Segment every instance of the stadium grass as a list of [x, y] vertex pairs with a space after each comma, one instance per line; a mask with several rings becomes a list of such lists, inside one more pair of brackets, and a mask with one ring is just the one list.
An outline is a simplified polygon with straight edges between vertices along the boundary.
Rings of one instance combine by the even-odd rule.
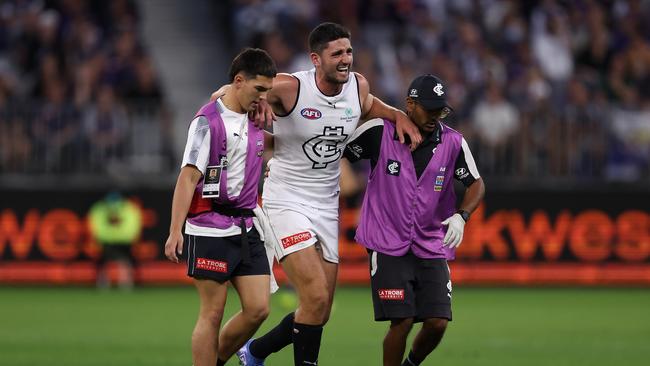
[[[650, 289], [512, 288], [465, 288], [458, 286], [454, 293], [454, 318], [442, 343], [422, 365], [545, 365], [559, 366], [564, 365], [647, 365], [650, 358]], [[193, 288], [153, 288], [137, 289], [131, 292], [103, 291], [87, 288], [22, 288], [0, 287], [0, 365], [11, 366], [34, 365], [62, 366], [91, 365], [191, 365], [190, 336], [197, 312], [197, 297]], [[387, 324], [373, 322], [369, 290], [365, 288], [340, 288], [337, 292], [333, 314], [325, 331], [320, 360], [320, 365], [381, 365], [381, 343]], [[291, 295], [272, 296], [272, 314], [259, 332], [271, 328], [292, 307]], [[289, 366], [293, 364], [291, 347], [267, 358], [267, 365]], [[231, 292], [227, 313], [232, 315], [238, 305], [237, 296]], [[238, 365], [233, 358], [228, 365]]]

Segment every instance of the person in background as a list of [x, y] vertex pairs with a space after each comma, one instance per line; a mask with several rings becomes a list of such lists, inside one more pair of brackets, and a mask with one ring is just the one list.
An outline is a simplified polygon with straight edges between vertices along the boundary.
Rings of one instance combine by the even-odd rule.
[[135, 263], [131, 253], [131, 246], [140, 236], [142, 229], [142, 214], [140, 208], [134, 203], [125, 198], [118, 192], [110, 192], [104, 198], [93, 205], [89, 212], [89, 222], [91, 232], [95, 239], [102, 247], [102, 253], [97, 263], [97, 288], [106, 288], [110, 287], [111, 280], [109, 263], [118, 262], [118, 286], [127, 289], [133, 288]]

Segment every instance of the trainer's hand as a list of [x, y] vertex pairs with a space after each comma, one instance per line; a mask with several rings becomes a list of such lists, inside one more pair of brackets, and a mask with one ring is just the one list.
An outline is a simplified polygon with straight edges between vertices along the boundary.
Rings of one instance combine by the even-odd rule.
[[253, 121], [255, 126], [262, 129], [269, 128], [271, 127], [276, 118], [272, 108], [266, 100], [267, 99], [262, 99], [258, 104], [256, 110], [249, 113], [249, 118]]
[[179, 257], [182, 253], [183, 247], [183, 235], [179, 232], [171, 232], [166, 242], [165, 247], [165, 254], [168, 259], [176, 263], [179, 263]]
[[405, 135], [408, 135], [410, 138], [410, 147], [411, 151], [415, 150], [419, 146], [422, 141], [422, 137], [417, 127], [410, 119], [406, 114], [400, 111], [401, 112], [397, 114], [397, 118], [395, 122], [396, 130], [400, 143], [405, 143]]
[[210, 101], [214, 101], [221, 97], [225, 95], [227, 90], [230, 88], [230, 84], [227, 84], [223, 86], [216, 91], [211, 94]]
[[463, 237], [465, 222], [460, 214], [456, 213], [442, 222], [442, 225], [448, 226], [446, 235], [443, 240], [443, 245], [449, 246], [449, 248], [454, 248], [459, 247], [462, 241]]

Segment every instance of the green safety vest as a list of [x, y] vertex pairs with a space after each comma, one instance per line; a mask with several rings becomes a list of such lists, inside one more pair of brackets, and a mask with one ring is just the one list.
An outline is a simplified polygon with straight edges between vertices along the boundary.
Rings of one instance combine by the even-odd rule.
[[93, 205], [89, 213], [89, 219], [91, 231], [97, 241], [102, 244], [111, 244], [130, 245], [139, 237], [142, 227], [142, 216], [141, 211], [137, 205], [127, 200], [122, 200], [109, 202], [102, 200]]

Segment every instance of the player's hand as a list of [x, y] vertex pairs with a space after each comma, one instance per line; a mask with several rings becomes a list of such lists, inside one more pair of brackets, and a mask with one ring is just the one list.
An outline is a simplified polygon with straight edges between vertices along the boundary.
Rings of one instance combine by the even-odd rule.
[[422, 141], [422, 137], [417, 127], [410, 119], [406, 114], [400, 111], [397, 115], [397, 119], [395, 122], [396, 130], [400, 143], [405, 143], [405, 135], [408, 135], [410, 139], [410, 147], [411, 151], [415, 150], [419, 146]]
[[166, 242], [165, 247], [165, 254], [168, 259], [176, 263], [179, 263], [179, 257], [182, 253], [183, 247], [183, 235], [179, 232], [171, 232]]
[[230, 88], [230, 84], [227, 84], [223, 86], [216, 91], [211, 94], [210, 101], [215, 101], [226, 94], [226, 91]]
[[261, 129], [270, 128], [276, 119], [275, 115], [270, 104], [265, 99], [261, 99], [255, 111], [249, 112], [249, 118], [253, 121], [255, 126]]
[[448, 226], [446, 235], [443, 240], [443, 245], [448, 246], [451, 248], [455, 248], [459, 247], [462, 241], [463, 237], [465, 222], [461, 215], [457, 213], [455, 214], [443, 221], [442, 220], [442, 225]]

